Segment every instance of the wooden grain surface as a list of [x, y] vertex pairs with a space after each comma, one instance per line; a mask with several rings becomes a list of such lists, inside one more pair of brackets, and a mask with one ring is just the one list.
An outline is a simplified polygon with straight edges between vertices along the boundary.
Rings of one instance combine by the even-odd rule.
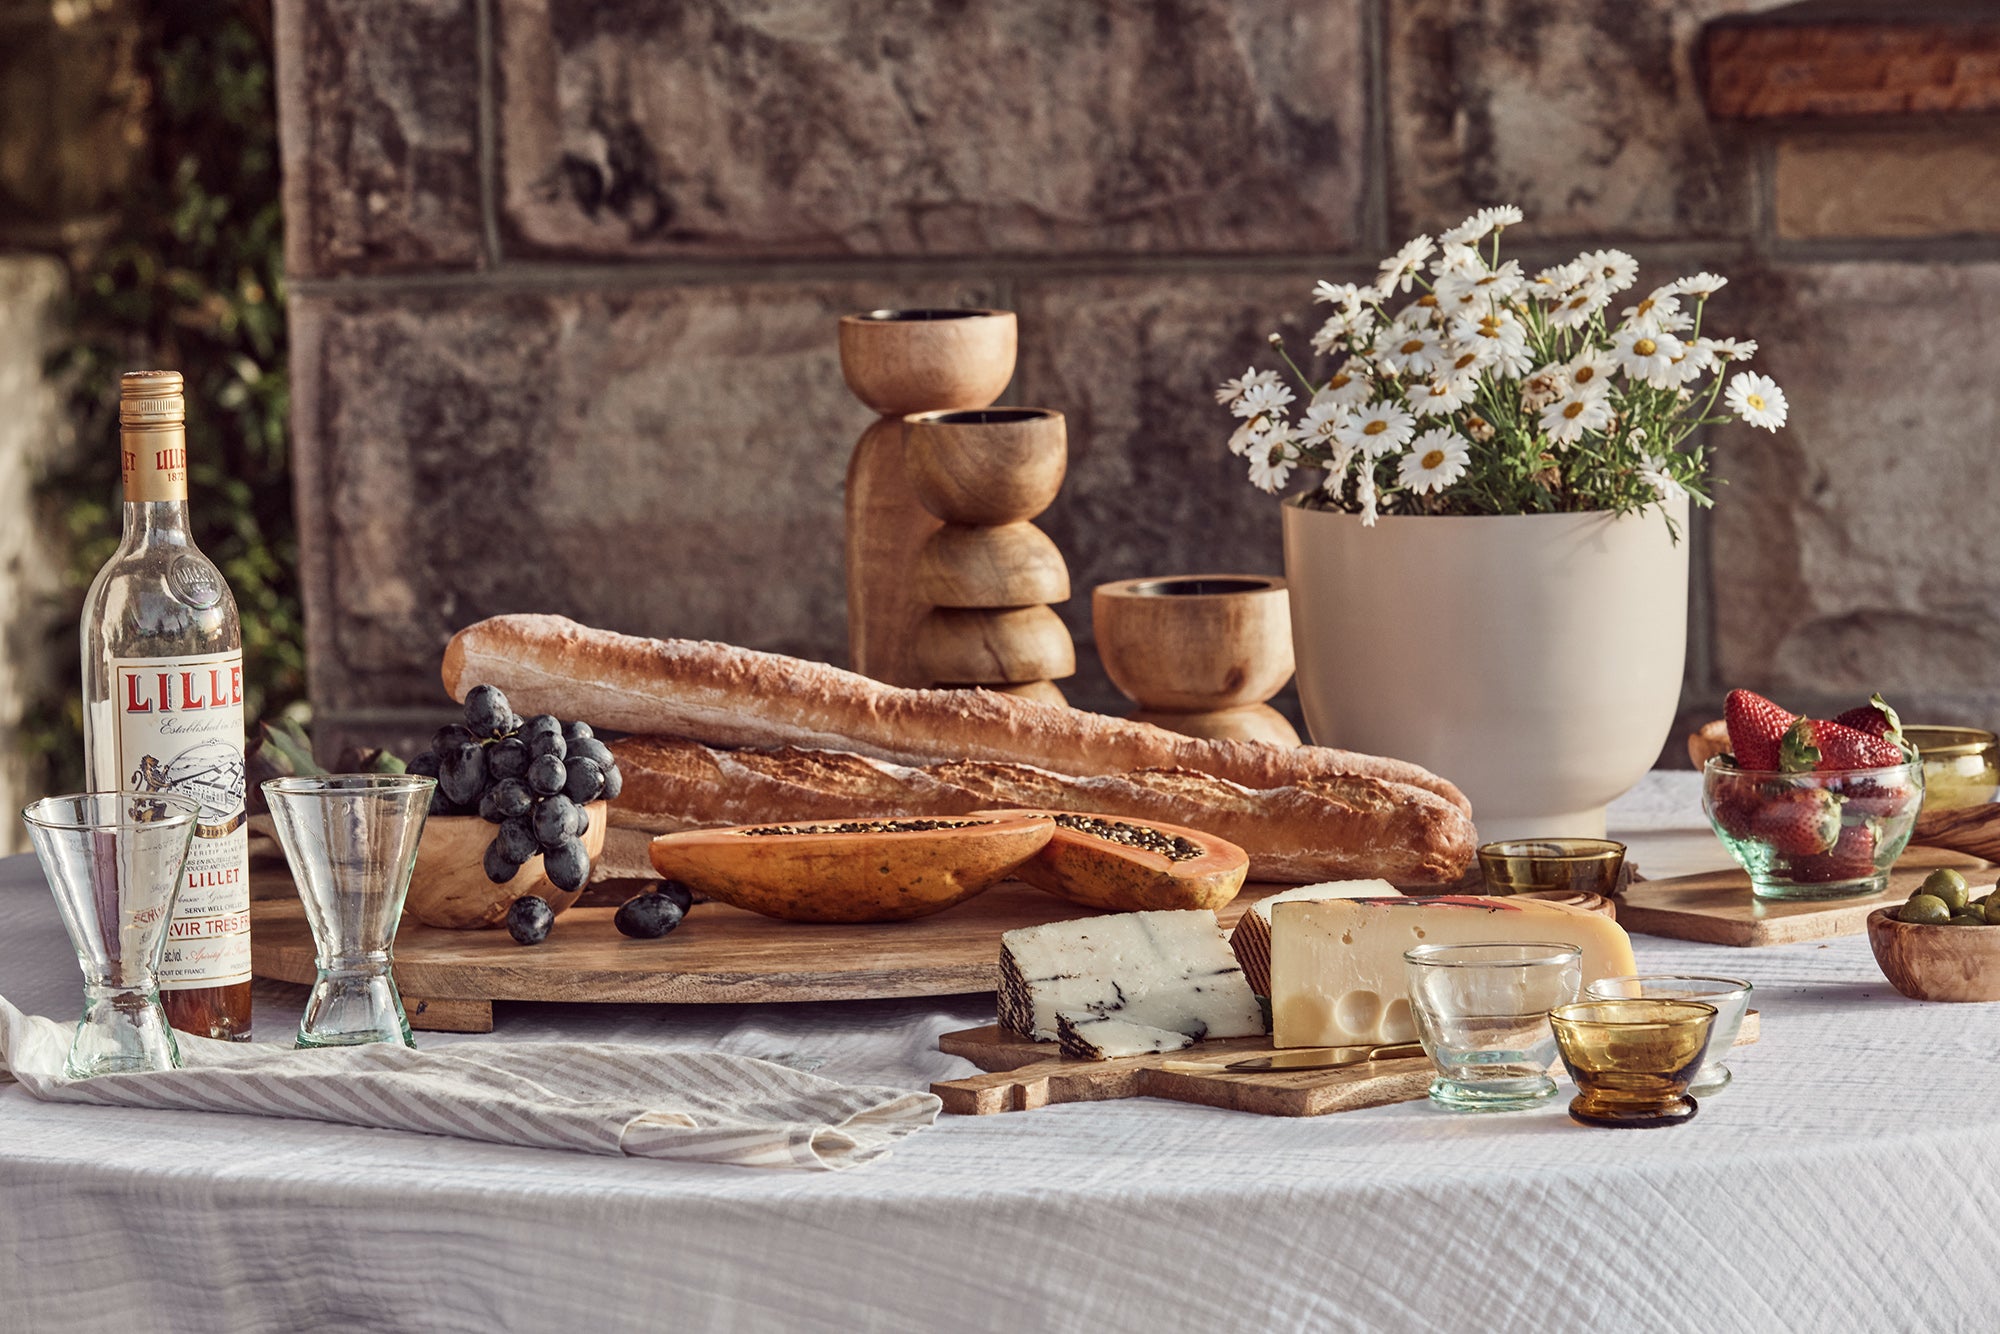
[[1760, 901], [1753, 896], [1747, 875], [1735, 869], [1632, 884], [1617, 901], [1617, 921], [1630, 932], [1701, 942], [1747, 947], [1785, 944], [1864, 933], [1869, 914], [1878, 908], [1902, 902], [1938, 866], [1956, 867], [1966, 873], [1976, 896], [1992, 886], [1995, 872], [1978, 859], [1942, 849], [1910, 848], [1893, 868], [1886, 894], [1831, 901]]
[[[1037, 1042], [993, 1026], [942, 1034], [939, 1050], [968, 1060], [988, 1073], [931, 1085], [950, 1114], [981, 1115], [1032, 1109], [1051, 1104], [1151, 1096], [1266, 1115], [1309, 1117], [1426, 1097], [1434, 1072], [1427, 1057], [1404, 1058], [1327, 1071], [1229, 1073], [1218, 1068], [1230, 1061], [1274, 1051], [1268, 1037], [1205, 1041], [1179, 1051], [1097, 1061], [1055, 1056], [1053, 1044]], [[1736, 1045], [1754, 1043], [1761, 1034], [1761, 1015], [1753, 1010], [1746, 1015]], [[1214, 1062], [1216, 1071], [1194, 1072], [1163, 1069], [1164, 1063]]]

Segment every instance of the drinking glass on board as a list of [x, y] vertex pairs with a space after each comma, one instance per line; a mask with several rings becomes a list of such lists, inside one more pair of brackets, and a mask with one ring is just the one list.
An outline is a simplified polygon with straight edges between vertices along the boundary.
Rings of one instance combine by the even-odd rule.
[[393, 947], [436, 780], [407, 774], [353, 774], [271, 779], [261, 784], [315, 941], [317, 974], [302, 1017], [295, 1046], [303, 1048], [386, 1042], [415, 1046], [392, 972]]
[[1549, 1010], [1575, 1000], [1582, 980], [1581, 950], [1577, 945], [1556, 943], [1471, 943], [1419, 946], [1405, 952], [1410, 1001], [1420, 1040], [1439, 1073], [1428, 1094], [1435, 1103], [1454, 1110], [1486, 1111], [1530, 1108], [1557, 1092], [1549, 1071], [1556, 1057], [1555, 1038], [1548, 1021]]
[[23, 809], [23, 819], [73, 945], [84, 980], [86, 1001], [65, 1062], [64, 1075], [71, 1079], [178, 1068], [180, 1051], [160, 1001], [156, 973], [200, 810], [198, 803], [181, 794], [119, 792], [50, 796]]

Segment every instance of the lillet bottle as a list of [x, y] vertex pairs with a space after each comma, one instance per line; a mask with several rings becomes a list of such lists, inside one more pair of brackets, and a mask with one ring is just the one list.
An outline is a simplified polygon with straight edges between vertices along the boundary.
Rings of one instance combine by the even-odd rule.
[[121, 377], [120, 418], [124, 505], [122, 540], [90, 588], [81, 625], [86, 772], [91, 791], [177, 791], [198, 800], [201, 811], [182, 889], [175, 905], [159, 975], [163, 1003], [173, 1028], [205, 1036], [245, 1041], [251, 1024], [248, 846], [241, 635], [235, 603], [217, 568], [196, 548], [188, 527], [184, 381], [176, 371], [144, 371]]

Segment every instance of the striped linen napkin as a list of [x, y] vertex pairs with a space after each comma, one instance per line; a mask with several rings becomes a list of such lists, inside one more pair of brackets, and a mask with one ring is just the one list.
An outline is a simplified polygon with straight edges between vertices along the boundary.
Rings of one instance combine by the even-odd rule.
[[932, 1124], [942, 1105], [936, 1096], [888, 1087], [846, 1085], [771, 1062], [715, 1051], [683, 1051], [610, 1043], [461, 1043], [421, 1050], [385, 1044], [305, 1050], [176, 1034], [184, 1067], [176, 1071], [103, 1076], [73, 1081], [61, 1077], [73, 1026], [22, 1013], [0, 997], [0, 1082], [9, 1075], [36, 1099], [160, 1109], [213, 1111], [324, 1121], [526, 1146], [749, 1166], [832, 1170], [858, 1166], [887, 1154], [892, 1141]]

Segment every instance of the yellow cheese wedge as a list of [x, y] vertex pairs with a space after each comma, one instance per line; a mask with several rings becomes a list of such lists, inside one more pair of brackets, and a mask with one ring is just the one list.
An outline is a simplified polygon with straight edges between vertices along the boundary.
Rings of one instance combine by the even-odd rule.
[[1270, 995], [1270, 967], [1271, 909], [1276, 903], [1333, 898], [1398, 897], [1394, 884], [1380, 878], [1329, 882], [1294, 887], [1257, 902], [1240, 917], [1230, 936], [1231, 947], [1255, 994], [1266, 996]]
[[1404, 952], [1416, 945], [1543, 942], [1575, 944], [1582, 949], [1582, 982], [1635, 973], [1636, 965], [1627, 933], [1612, 920], [1566, 904], [1497, 897], [1333, 899], [1274, 903], [1271, 916], [1270, 976], [1274, 1045], [1281, 1048], [1412, 1041], [1417, 1036], [1407, 996]]

